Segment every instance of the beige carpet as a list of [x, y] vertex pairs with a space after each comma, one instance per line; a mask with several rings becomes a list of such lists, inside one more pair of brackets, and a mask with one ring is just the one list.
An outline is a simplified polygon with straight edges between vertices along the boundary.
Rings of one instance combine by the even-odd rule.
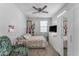
[[54, 49], [55, 48], [52, 48], [49, 44], [46, 49], [42, 48], [36, 49], [32, 49], [34, 48], [29, 49], [29, 56], [58, 56], [58, 55]]

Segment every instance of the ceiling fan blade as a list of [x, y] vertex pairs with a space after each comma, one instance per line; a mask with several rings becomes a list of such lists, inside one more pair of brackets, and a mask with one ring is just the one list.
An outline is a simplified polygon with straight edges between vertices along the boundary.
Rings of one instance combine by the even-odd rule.
[[46, 11], [40, 11], [43, 13], [49, 13]]
[[32, 7], [36, 10], [37, 10], [39, 9], [34, 6]]
[[40, 10], [44, 10], [47, 6], [46, 5]]
[[38, 13], [40, 12], [32, 12], [32, 14]]

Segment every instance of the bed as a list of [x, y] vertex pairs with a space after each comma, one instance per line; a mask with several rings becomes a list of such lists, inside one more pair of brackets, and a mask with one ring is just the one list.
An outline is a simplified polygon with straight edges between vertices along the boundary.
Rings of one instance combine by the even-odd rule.
[[32, 36], [28, 39], [26, 39], [26, 45], [30, 47], [31, 48], [46, 48], [48, 44], [45, 37], [41, 36]]
[[17, 44], [23, 44], [29, 47], [30, 48], [46, 48], [48, 45], [48, 43], [45, 37], [43, 36], [32, 36], [26, 35], [22, 38], [21, 36], [21, 38], [17, 38], [17, 40], [15, 40], [14, 45]]

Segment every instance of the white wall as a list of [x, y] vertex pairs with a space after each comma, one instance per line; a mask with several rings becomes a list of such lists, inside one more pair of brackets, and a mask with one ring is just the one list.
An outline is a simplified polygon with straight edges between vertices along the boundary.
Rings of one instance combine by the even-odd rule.
[[[42, 35], [46, 37], [48, 36], [49, 31], [49, 27], [51, 24], [52, 19], [50, 18], [30, 18], [31, 21], [32, 19], [32, 21], [35, 25], [35, 35]], [[48, 27], [47, 32], [40, 32], [40, 21], [43, 21], [44, 20], [48, 21]]]
[[[62, 22], [61, 18], [57, 18], [57, 17], [56, 15], [53, 19], [52, 17], [52, 26], [55, 25], [57, 25], [57, 34], [56, 32], [57, 36], [53, 37], [52, 40], [52, 45], [55, 49], [60, 55], [63, 55], [63, 40], [61, 36], [62, 32], [61, 30], [62, 30], [61, 26], [62, 28], [62, 23], [60, 22]], [[54, 39], [55, 38], [57, 39]], [[53, 44], [53, 42], [54, 42], [54, 43]]]
[[[9, 4], [7, 3], [3, 4], [4, 3], [1, 4], [0, 5], [0, 36], [5, 35], [9, 36], [12, 42], [16, 37], [17, 37], [25, 33], [25, 21], [26, 19], [19, 9], [13, 4]], [[8, 30], [8, 25], [14, 25], [15, 29], [16, 30], [12, 33], [9, 33]]]

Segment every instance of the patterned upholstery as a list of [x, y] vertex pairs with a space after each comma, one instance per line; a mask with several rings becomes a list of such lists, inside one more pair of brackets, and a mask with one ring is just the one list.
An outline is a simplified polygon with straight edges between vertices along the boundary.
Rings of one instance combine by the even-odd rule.
[[16, 55], [23, 56], [27, 56], [28, 54], [28, 48], [26, 46], [22, 45], [18, 45], [12, 46], [11, 43], [10, 39], [6, 36], [2, 36], [1, 38], [0, 36], [0, 56], [10, 56], [8, 55], [14, 56], [18, 56]]
[[5, 56], [9, 55], [12, 50], [12, 46], [10, 40], [7, 36], [4, 36], [0, 37], [0, 54], [1, 56]]
[[28, 56], [28, 48], [23, 45], [20, 44], [20, 45], [13, 46], [13, 49], [11, 54], [9, 55], [14, 56]]

